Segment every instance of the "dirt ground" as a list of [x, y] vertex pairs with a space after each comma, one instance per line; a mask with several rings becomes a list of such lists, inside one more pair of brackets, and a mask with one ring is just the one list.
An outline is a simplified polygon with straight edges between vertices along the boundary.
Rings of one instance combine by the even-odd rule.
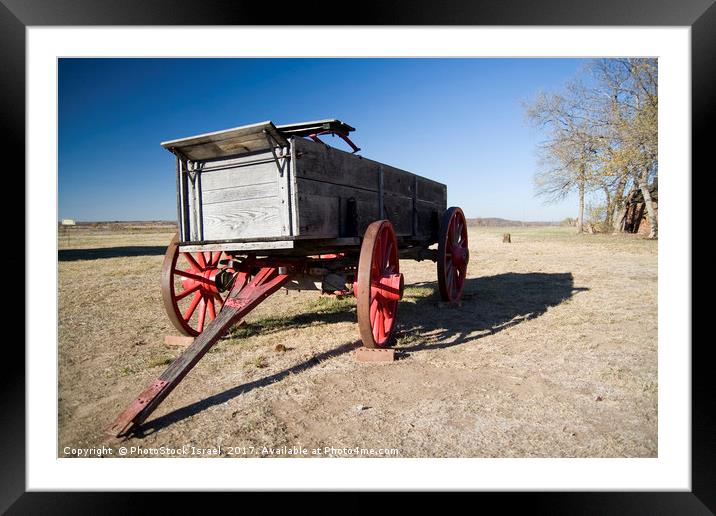
[[[127, 456], [230, 456], [237, 457], [306, 456], [357, 456], [371, 453], [403, 457], [657, 457], [657, 242], [631, 236], [576, 235], [573, 228], [479, 228], [471, 228], [468, 278], [461, 308], [439, 307], [434, 263], [401, 260], [407, 290], [398, 310], [398, 360], [388, 364], [358, 364], [352, 353], [359, 344], [354, 300], [320, 296], [315, 292], [278, 292], [250, 314], [245, 325], [233, 328], [230, 338], [222, 339], [197, 365], [143, 426], [143, 433], [120, 443], [107, 442], [103, 430], [182, 350], [164, 346], [164, 335], [176, 334], [165, 315], [158, 284], [164, 251], [172, 235], [164, 231], [85, 232], [59, 238], [59, 457], [77, 456], [81, 450], [105, 444], [115, 457], [119, 446], [142, 448]], [[512, 244], [501, 243], [503, 232], [511, 232]], [[283, 344], [288, 350], [275, 352], [276, 344]]]

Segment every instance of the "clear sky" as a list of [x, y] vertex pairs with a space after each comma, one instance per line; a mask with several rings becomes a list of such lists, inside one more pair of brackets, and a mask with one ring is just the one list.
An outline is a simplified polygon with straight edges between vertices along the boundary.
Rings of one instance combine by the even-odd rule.
[[[526, 122], [522, 104], [541, 90], [558, 90], [577, 73], [585, 60], [572, 59], [59, 59], [59, 136], [59, 217], [88, 221], [113, 220], [175, 220], [176, 214], [175, 157], [158, 145], [164, 141], [272, 119], [275, 125], [335, 117], [357, 128], [351, 136], [366, 157], [443, 182], [448, 186], [448, 205], [461, 206], [468, 217], [498, 217], [520, 220], [559, 220], [577, 215], [576, 196], [556, 205], [546, 205], [534, 195], [532, 178], [537, 168], [536, 145], [544, 137]], [[340, 139], [328, 137], [329, 144], [348, 149]]]

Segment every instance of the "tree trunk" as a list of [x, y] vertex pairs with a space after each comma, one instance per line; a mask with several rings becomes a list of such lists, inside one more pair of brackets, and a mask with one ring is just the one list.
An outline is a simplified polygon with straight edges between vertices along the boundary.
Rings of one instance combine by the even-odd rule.
[[625, 171], [620, 178], [617, 185], [613, 200], [613, 211], [612, 209], [613, 217], [611, 223], [611, 225], [615, 233], [618, 232], [623, 231], [623, 218], [625, 213], [624, 204], [624, 192], [628, 177], [627, 173]]
[[613, 219], [615, 206], [611, 196], [611, 192], [607, 186], [603, 186], [603, 190], [605, 194], [606, 204], [604, 224], [605, 226], [604, 230], [607, 231], [612, 227], [612, 223]]
[[644, 167], [643, 171], [639, 178], [639, 187], [644, 199], [644, 202], [646, 206], [647, 216], [650, 226], [650, 232], [648, 238], [654, 239], [658, 237], [657, 216], [653, 203], [648, 183], [648, 175], [649, 171], [648, 167]]
[[622, 200], [622, 205], [619, 209], [616, 215], [614, 225], [614, 233], [625, 232], [625, 225], [626, 207], [624, 206]]
[[577, 228], [578, 233], [584, 233], [584, 201], [585, 187], [585, 183], [584, 179], [579, 179], [579, 212]]

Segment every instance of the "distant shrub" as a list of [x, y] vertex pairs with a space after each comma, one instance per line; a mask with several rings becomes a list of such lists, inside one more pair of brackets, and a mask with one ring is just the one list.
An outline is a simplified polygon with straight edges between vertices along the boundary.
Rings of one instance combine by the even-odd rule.
[[605, 222], [606, 214], [606, 205], [596, 205], [588, 204], [585, 211], [586, 211], [585, 221], [592, 230], [591, 232], [600, 233], [606, 233], [611, 232], [611, 224]]

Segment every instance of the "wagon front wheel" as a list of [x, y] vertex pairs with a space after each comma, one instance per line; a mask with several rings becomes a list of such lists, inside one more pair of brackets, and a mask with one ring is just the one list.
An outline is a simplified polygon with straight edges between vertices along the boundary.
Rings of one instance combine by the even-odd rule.
[[451, 207], [445, 211], [441, 220], [438, 244], [437, 272], [439, 289], [442, 300], [447, 302], [456, 303], [461, 299], [469, 260], [467, 225], [465, 217], [460, 207]]
[[221, 270], [219, 263], [223, 254], [221, 251], [192, 253], [179, 251], [179, 237], [177, 233], [167, 248], [162, 266], [161, 287], [165, 310], [174, 327], [184, 335], [197, 337], [214, 318], [223, 307], [226, 295], [220, 292], [216, 283], [216, 276]]
[[356, 283], [357, 313], [359, 330], [364, 346], [371, 348], [381, 348], [389, 346], [393, 338], [396, 326], [395, 322], [398, 302], [402, 298], [403, 288], [403, 277], [399, 270], [398, 247], [392, 224], [385, 219], [370, 224], [365, 233], [360, 252]]

